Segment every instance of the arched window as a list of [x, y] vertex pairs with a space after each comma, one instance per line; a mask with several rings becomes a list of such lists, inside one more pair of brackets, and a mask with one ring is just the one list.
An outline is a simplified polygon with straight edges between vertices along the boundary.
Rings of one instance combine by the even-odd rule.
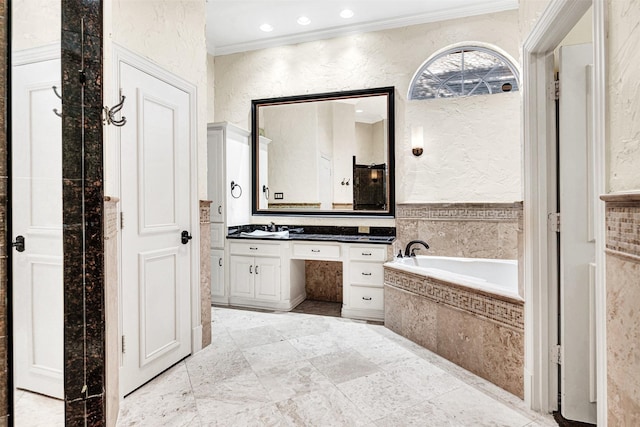
[[415, 74], [409, 88], [408, 99], [412, 100], [459, 97], [477, 95], [492, 94], [515, 91], [519, 90], [518, 71], [514, 64], [503, 54], [484, 46], [465, 45], [447, 48], [435, 54], [424, 63]]

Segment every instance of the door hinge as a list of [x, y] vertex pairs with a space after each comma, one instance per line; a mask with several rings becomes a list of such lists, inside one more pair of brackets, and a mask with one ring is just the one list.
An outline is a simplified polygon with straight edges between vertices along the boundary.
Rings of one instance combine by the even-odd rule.
[[554, 100], [559, 100], [560, 96], [560, 83], [559, 79], [554, 81]]
[[120, 212], [120, 229], [123, 229], [124, 227], [124, 217], [123, 212]]
[[121, 351], [123, 355], [126, 351], [125, 342], [125, 337], [123, 334], [121, 337]]
[[548, 216], [548, 225], [549, 231], [556, 232], [560, 232], [560, 213], [549, 213]]
[[551, 348], [551, 359], [552, 363], [555, 363], [559, 365], [562, 365], [562, 352], [561, 345], [556, 345]]

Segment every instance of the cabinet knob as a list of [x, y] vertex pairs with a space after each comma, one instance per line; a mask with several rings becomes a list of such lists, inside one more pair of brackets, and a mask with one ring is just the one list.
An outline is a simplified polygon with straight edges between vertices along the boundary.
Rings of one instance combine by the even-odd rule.
[[219, 258], [219, 266], [222, 267], [222, 265], [223, 259], [221, 258]]
[[251, 247], [248, 249], [253, 250], [258, 250], [258, 247]]
[[256, 265], [255, 268], [255, 274], [257, 275], [259, 274], [258, 265]]
[[220, 204], [218, 207], [218, 214], [222, 214], [222, 207]]
[[363, 300], [367, 301], [371, 301], [373, 299], [370, 297], [362, 297]]
[[362, 252], [362, 255], [365, 256], [370, 256], [373, 255], [369, 252], [370, 253], [364, 252]]
[[250, 265], [249, 272], [251, 274], [253, 274], [253, 267], [254, 266]]
[[311, 252], [315, 253], [319, 253], [321, 251], [318, 249], [311, 249]]
[[360, 273], [364, 276], [371, 276], [372, 274], [373, 273], [364, 272]]

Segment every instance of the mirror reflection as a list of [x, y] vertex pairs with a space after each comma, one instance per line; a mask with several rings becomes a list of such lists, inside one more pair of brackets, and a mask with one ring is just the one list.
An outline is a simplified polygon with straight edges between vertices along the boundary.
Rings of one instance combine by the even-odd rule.
[[11, 99], [12, 119], [11, 151], [12, 173], [12, 241], [22, 241], [25, 245], [12, 248], [13, 345], [14, 425], [64, 425], [63, 380], [64, 361], [63, 334], [62, 202], [62, 127], [60, 39], [61, 33], [61, 6], [59, 1], [47, 0], [30, 0], [11, 2], [12, 25], [11, 44], [12, 66], [12, 95]]
[[254, 190], [254, 213], [293, 214], [389, 214], [392, 206], [393, 136], [393, 87], [370, 90], [253, 101], [253, 126], [258, 132], [254, 134]]

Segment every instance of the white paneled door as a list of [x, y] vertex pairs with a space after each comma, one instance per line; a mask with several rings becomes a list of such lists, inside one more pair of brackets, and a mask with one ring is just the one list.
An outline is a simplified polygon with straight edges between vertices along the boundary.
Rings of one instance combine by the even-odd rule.
[[54, 113], [54, 109], [61, 111], [61, 101], [54, 92], [52, 86], [60, 87], [60, 59], [53, 59], [13, 66], [12, 89], [12, 193], [12, 240], [17, 243], [13, 249], [13, 305], [14, 369], [15, 387], [58, 398], [63, 398], [63, 313], [62, 226], [62, 173], [61, 118]]
[[191, 259], [196, 249], [190, 237], [195, 230], [191, 220], [193, 202], [190, 195], [190, 168], [191, 138], [190, 99], [188, 93], [124, 62], [120, 62], [119, 70], [122, 93], [126, 98], [122, 114], [127, 120], [126, 125], [120, 128], [121, 206], [123, 216], [122, 239], [122, 316], [123, 350], [121, 380], [121, 393], [127, 394], [188, 355], [191, 350], [191, 316], [190, 307]]
[[561, 355], [561, 411], [564, 418], [596, 424], [595, 339], [595, 246], [593, 214], [595, 205], [592, 181], [594, 160], [592, 143], [591, 114], [592, 106], [590, 92], [592, 77], [593, 48], [591, 43], [560, 48], [559, 147], [560, 237], [560, 333]]

